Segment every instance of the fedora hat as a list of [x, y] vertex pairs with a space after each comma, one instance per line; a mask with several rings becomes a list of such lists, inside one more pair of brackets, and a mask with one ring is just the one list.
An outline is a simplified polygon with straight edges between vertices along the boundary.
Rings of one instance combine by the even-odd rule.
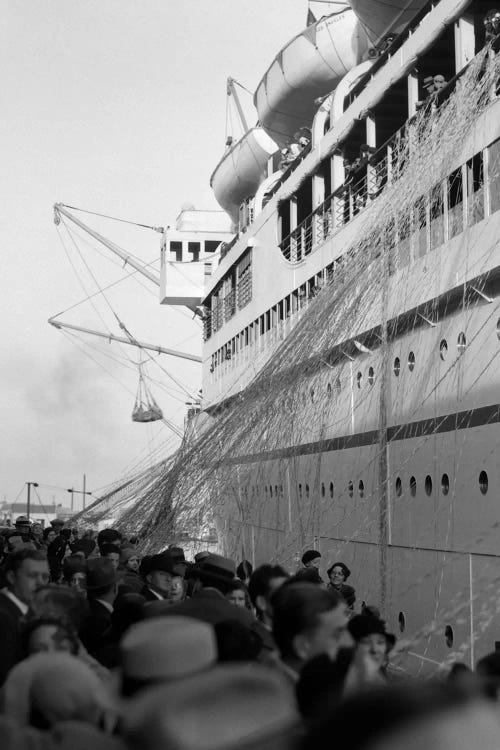
[[236, 577], [236, 567], [234, 561], [217, 554], [208, 554], [201, 562], [194, 565], [188, 572], [189, 577], [198, 578], [205, 584], [216, 583], [227, 585], [230, 589], [233, 586], [239, 585], [240, 581]]
[[155, 571], [163, 571], [175, 575], [184, 576], [186, 568], [185, 565], [177, 563], [174, 557], [170, 556], [169, 551], [164, 551], [151, 557], [148, 563], [148, 568], [147, 572], [148, 574]]
[[129, 628], [120, 644], [122, 671], [123, 678], [146, 682], [169, 681], [199, 673], [215, 665], [217, 658], [217, 648], [214, 628], [207, 623], [187, 617], [174, 615], [167, 617], [157, 617], [136, 623]]
[[87, 591], [96, 590], [110, 586], [116, 582], [117, 580], [116, 572], [110, 559], [104, 558], [94, 558], [87, 561]]
[[123, 720], [125, 738], [132, 750], [155, 750], [166, 747], [172, 750], [234, 750], [241, 748], [248, 750], [284, 750], [291, 747], [291, 740], [298, 735], [300, 726], [293, 692], [284, 675], [259, 665], [233, 665], [217, 666], [207, 672], [171, 685], [157, 686], [146, 691], [129, 705]]

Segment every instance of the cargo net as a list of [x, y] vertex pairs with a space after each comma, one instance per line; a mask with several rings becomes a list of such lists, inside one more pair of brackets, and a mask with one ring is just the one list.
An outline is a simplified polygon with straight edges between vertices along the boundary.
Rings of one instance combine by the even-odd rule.
[[[498, 554], [499, 520], [478, 509], [467, 529], [454, 527], [463, 506], [484, 502], [488, 479], [478, 483], [481, 466], [496, 464], [497, 431], [481, 447], [478, 461], [472, 461], [469, 425], [473, 413], [461, 411], [494, 402], [493, 373], [498, 367], [496, 330], [497, 304], [488, 305], [483, 270], [494, 268], [498, 241], [480, 220], [486, 192], [483, 172], [467, 176], [467, 197], [450, 182], [463, 146], [495, 99], [500, 73], [500, 57], [485, 49], [474, 59], [443, 100], [426, 103], [393, 142], [390, 176], [378, 194], [338, 236], [346, 249], [321, 289], [308, 301], [289, 334], [276, 347], [251, 383], [211, 414], [199, 436], [187, 435], [169, 470], [161, 474], [145, 496], [123, 510], [117, 519], [119, 528], [142, 535], [144, 551], [160, 549], [182, 532], [196, 538], [204, 526], [217, 527], [221, 551], [237, 559], [280, 562], [294, 571], [305, 548], [320, 548], [324, 562], [347, 561], [359, 599], [379, 606], [392, 627], [413, 635], [408, 650], [418, 668], [434, 660], [433, 644], [448, 623], [447, 640], [450, 655], [467, 657], [499, 611], [500, 559], [457, 554], [477, 550]], [[444, 222], [442, 204], [445, 189], [455, 198], [448, 200], [448, 234], [432, 244], [433, 235]], [[439, 341], [456, 311], [463, 338]], [[448, 259], [453, 222], [464, 222], [453, 241], [458, 249], [453, 267]], [[406, 251], [418, 257], [421, 238], [426, 235], [425, 263], [404, 262]], [[499, 182], [500, 154], [490, 154], [489, 179]], [[420, 611], [419, 619], [405, 623], [409, 611]], [[438, 438], [445, 433], [447, 442], [445, 458]], [[452, 413], [455, 420], [451, 429], [444, 416]], [[446, 291], [458, 287], [459, 301]], [[468, 225], [475, 224], [473, 243]]]

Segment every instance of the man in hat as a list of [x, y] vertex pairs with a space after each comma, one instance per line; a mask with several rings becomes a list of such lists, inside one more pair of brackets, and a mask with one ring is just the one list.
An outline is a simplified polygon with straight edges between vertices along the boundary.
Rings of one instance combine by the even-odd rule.
[[188, 575], [194, 579], [193, 593], [191, 598], [177, 604], [170, 605], [164, 602], [156, 602], [146, 606], [146, 616], [169, 615], [180, 615], [202, 620], [213, 625], [226, 620], [236, 620], [247, 627], [253, 628], [255, 621], [250, 612], [246, 609], [234, 606], [224, 597], [228, 592], [240, 584], [236, 577], [236, 567], [234, 561], [216, 554], [211, 554], [198, 565], [194, 565], [189, 571]]
[[178, 578], [183, 578], [185, 569], [184, 565], [177, 565], [175, 558], [171, 556], [168, 550], [150, 558], [147, 564], [147, 572], [145, 576], [146, 583], [140, 593], [150, 602], [169, 600], [170, 595], [174, 584]]
[[85, 621], [81, 634], [81, 641], [91, 655], [98, 658], [99, 649], [105, 645], [103, 637], [111, 625], [111, 618], [118, 589], [116, 571], [111, 561], [105, 558], [95, 558], [87, 561], [87, 595], [89, 606], [89, 613]]

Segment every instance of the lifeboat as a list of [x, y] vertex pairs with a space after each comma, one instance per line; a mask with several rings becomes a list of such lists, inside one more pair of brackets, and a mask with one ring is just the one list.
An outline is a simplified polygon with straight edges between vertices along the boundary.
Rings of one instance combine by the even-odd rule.
[[400, 33], [404, 28], [426, 4], [428, 0], [393, 0], [389, 3], [385, 0], [349, 0], [351, 6], [363, 27], [369, 39], [372, 46], [376, 46], [387, 35]]
[[240, 205], [248, 198], [255, 195], [259, 186], [267, 176], [267, 166], [269, 157], [277, 151], [278, 147], [274, 140], [260, 127], [253, 127], [243, 137], [228, 149], [219, 162], [212, 175], [210, 181], [216, 200], [231, 218], [234, 223], [238, 222]]
[[328, 94], [334, 89], [341, 78], [366, 57], [371, 44], [365, 31], [354, 11], [349, 8], [325, 17], [307, 27], [303, 32], [292, 39], [278, 54], [257, 87], [254, 98], [261, 126], [282, 147], [303, 127], [310, 127], [318, 105], [315, 100]]

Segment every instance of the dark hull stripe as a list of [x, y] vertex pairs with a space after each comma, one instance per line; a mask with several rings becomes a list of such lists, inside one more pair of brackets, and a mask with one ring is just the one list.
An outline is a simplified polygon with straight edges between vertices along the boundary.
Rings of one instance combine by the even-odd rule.
[[[500, 422], [500, 404], [496, 404], [433, 418], [408, 423], [387, 428], [387, 441], [390, 442], [415, 438], [477, 427]], [[287, 447], [275, 450], [226, 459], [225, 463], [234, 464], [244, 464], [317, 454], [373, 445], [379, 443], [379, 430], [374, 430]]]

